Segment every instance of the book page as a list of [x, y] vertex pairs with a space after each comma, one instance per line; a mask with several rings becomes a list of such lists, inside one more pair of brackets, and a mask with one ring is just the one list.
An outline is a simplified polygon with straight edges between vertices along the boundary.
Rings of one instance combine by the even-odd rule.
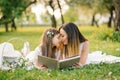
[[59, 61], [59, 62], [70, 61], [68, 60], [80, 59], [80, 56], [74, 56], [72, 57], [67, 58], [60, 60]]

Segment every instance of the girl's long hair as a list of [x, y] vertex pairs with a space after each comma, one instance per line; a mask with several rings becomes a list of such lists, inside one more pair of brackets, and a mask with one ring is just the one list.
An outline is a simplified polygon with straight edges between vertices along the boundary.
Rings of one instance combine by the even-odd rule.
[[43, 34], [42, 39], [41, 49], [42, 47], [42, 55], [45, 56], [53, 58], [55, 58], [56, 47], [53, 47], [52, 40], [55, 35], [59, 33], [56, 29], [52, 28], [47, 29]]

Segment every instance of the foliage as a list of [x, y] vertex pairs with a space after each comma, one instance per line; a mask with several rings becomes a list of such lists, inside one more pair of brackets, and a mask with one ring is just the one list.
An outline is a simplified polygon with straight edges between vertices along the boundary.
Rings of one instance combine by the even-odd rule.
[[113, 31], [115, 32], [107, 33], [105, 34], [103, 38], [104, 40], [111, 39], [109, 40], [120, 42], [120, 32], [116, 31], [118, 32]]
[[10, 58], [12, 59], [7, 59], [7, 58], [3, 60], [3, 63], [2, 65], [3, 67], [6, 66], [10, 68], [7, 70], [11, 71], [14, 70], [18, 68], [27, 69], [29, 70], [33, 68], [33, 63], [28, 60], [29, 59], [26, 60], [25, 58], [21, 57], [19, 58], [12, 58], [14, 59]]
[[107, 41], [120, 42], [120, 32], [119, 31], [117, 32], [114, 31], [113, 28], [109, 28], [109, 29], [105, 26], [101, 26], [103, 27], [99, 28], [99, 31], [95, 31], [94, 34], [95, 34], [95, 38], [96, 38], [102, 41]]
[[91, 8], [93, 5], [91, 4], [93, 4], [95, 0], [66, 0], [66, 1], [70, 6], [74, 6], [74, 7], [79, 5], [89, 7]]
[[29, 0], [0, 0], [0, 5], [1, 11], [0, 12], [2, 13], [2, 17], [3, 17], [5, 18], [1, 20], [0, 23], [3, 23], [11, 21], [11, 19], [15, 18], [20, 17], [23, 11], [25, 11], [26, 8], [30, 5], [31, 1]]
[[65, 21], [75, 22], [78, 21], [79, 15], [80, 14], [76, 11], [79, 9], [70, 7], [70, 9], [64, 14], [65, 18], [64, 16]]
[[103, 13], [107, 11], [108, 13], [108, 9], [109, 10], [111, 6], [114, 6], [114, 0], [68, 0], [67, 2], [70, 6], [74, 6], [75, 7], [79, 6], [83, 7], [84, 6], [88, 8], [89, 9], [93, 8], [92, 9], [95, 13], [99, 12], [97, 13]]
[[116, 42], [120, 42], [120, 32], [118, 31], [114, 31], [111, 29], [107, 29], [105, 26], [104, 30], [102, 29], [98, 30], [101, 32], [97, 35], [96, 36], [97, 38], [101, 40], [111, 41]]

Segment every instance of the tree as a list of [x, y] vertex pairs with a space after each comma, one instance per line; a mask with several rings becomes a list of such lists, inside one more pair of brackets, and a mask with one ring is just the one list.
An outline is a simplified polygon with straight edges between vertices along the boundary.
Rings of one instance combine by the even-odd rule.
[[99, 27], [98, 23], [95, 19], [95, 14], [93, 14], [92, 21], [91, 25], [94, 26], [95, 23], [97, 27]]
[[47, 9], [47, 13], [50, 17], [52, 25], [52, 27], [55, 27], [56, 29], [57, 25], [57, 21], [54, 13], [55, 11], [55, 10], [59, 9], [60, 10], [61, 18], [62, 25], [64, 22], [64, 17], [63, 17], [61, 3], [63, 1], [57, 0], [40, 0], [41, 4], [43, 1], [43, 5], [44, 3], [46, 8], [47, 7], [49, 6], [52, 10], [52, 12], [48, 12], [50, 11]]
[[115, 0], [115, 15], [116, 13], [114, 26], [115, 27], [115, 31], [120, 31], [120, 0]]
[[51, 16], [52, 26], [53, 27], [55, 27], [56, 29], [57, 22], [54, 14], [55, 8], [53, 4], [53, 0], [49, 0], [49, 4], [53, 11], [53, 15]]
[[64, 17], [65, 21], [76, 22], [78, 22], [79, 18], [78, 16], [79, 16], [78, 8], [79, 10], [78, 6], [77, 8], [73, 7], [69, 7], [69, 10], [64, 14], [65, 18]]
[[100, 14], [109, 13], [110, 15], [108, 23], [108, 27], [111, 27], [112, 22], [113, 18], [113, 11], [115, 10], [114, 5], [114, 0], [67, 0], [68, 4], [72, 5], [73, 6], [81, 5], [79, 6], [83, 7], [83, 6], [89, 9], [92, 9], [93, 11], [92, 15], [93, 13], [92, 19], [92, 23], [90, 24], [94, 25], [94, 22], [97, 26], [95, 19], [96, 12], [97, 13], [102, 13]]
[[63, 25], [64, 23], [64, 18], [62, 12], [62, 8], [60, 4], [60, 2], [61, 1], [57, 0], [58, 6], [60, 10], [61, 16], [61, 20]]
[[114, 0], [99, 0], [98, 6], [97, 7], [99, 8], [96, 8], [100, 11], [98, 12], [105, 13], [106, 12], [110, 14], [110, 16], [108, 22], [108, 27], [112, 27], [113, 13], [113, 12], [115, 9], [114, 4]]
[[2, 18], [0, 20], [0, 24], [5, 24], [5, 28], [7, 33], [8, 31], [8, 23], [12, 23], [11, 27], [12, 26], [11, 28], [14, 28], [16, 31], [17, 26], [16, 28], [15, 22], [15, 18], [19, 18], [22, 14], [24, 10], [25, 11], [27, 7], [36, 2], [38, 0], [31, 0], [33, 1], [29, 0], [0, 0], [0, 6], [1, 10], [0, 11], [2, 14]]
[[[91, 22], [91, 25], [94, 26], [94, 24], [98, 27], [99, 26], [95, 18], [96, 12], [97, 14], [97, 9], [96, 8], [98, 7], [96, 7], [98, 3], [98, 0], [68, 0], [65, 2], [69, 3], [67, 4], [73, 7], [77, 7], [84, 8], [84, 12], [86, 8], [86, 12], [87, 10], [91, 10], [92, 8], [92, 13], [90, 14], [94, 14], [92, 16]], [[77, 12], [78, 12], [78, 11], [77, 10]]]

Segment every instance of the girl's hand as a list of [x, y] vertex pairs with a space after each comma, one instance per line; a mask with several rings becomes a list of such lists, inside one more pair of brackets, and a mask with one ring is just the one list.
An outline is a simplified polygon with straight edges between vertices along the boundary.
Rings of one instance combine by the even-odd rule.
[[48, 68], [44, 65], [41, 65], [37, 68], [40, 70], [44, 70]]

